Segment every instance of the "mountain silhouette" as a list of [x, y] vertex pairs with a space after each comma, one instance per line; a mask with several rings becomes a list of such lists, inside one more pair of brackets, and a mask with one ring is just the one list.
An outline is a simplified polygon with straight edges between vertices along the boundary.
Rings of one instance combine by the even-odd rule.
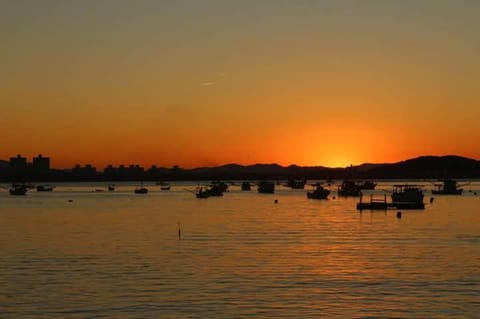
[[[452, 155], [445, 156], [422, 156], [395, 163], [367, 163], [356, 166], [351, 166], [343, 168], [331, 168], [320, 166], [300, 166], [296, 165], [284, 166], [276, 164], [256, 164], [250, 165], [228, 164], [215, 167], [203, 167], [190, 169], [157, 167], [148, 170], [135, 166], [135, 174], [112, 174], [111, 169], [103, 172], [88, 171], [88, 174], [73, 170], [50, 170], [48, 180], [55, 181], [73, 181], [142, 180], [146, 181], [163, 180], [258, 180], [266, 179], [273, 180], [306, 179], [434, 179], [457, 178], [480, 178], [480, 161], [473, 159]], [[0, 181], [11, 182], [8, 162], [0, 161]], [[32, 180], [32, 176], [25, 176], [23, 180]]]

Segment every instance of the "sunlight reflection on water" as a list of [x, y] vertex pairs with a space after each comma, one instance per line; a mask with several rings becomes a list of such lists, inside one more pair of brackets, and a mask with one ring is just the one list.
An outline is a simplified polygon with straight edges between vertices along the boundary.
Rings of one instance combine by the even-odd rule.
[[[134, 195], [132, 185], [122, 185], [113, 193], [93, 193], [86, 185], [63, 185], [50, 194], [30, 193], [24, 198], [10, 197], [4, 191], [0, 195], [0, 317], [11, 318], [160, 318], [287, 318], [352, 317], [450, 318], [454, 316], [474, 318], [480, 313], [480, 196], [439, 196], [423, 211], [405, 211], [401, 220], [395, 218], [396, 211], [359, 213], [355, 210], [356, 198], [323, 201], [307, 200], [304, 192], [280, 188], [275, 195], [262, 195], [255, 192], [242, 192], [236, 186], [222, 198], [197, 199], [181, 185], [173, 185], [171, 192], [162, 192], [154, 185], [148, 195]], [[182, 230], [182, 239], [177, 239], [178, 221]]]

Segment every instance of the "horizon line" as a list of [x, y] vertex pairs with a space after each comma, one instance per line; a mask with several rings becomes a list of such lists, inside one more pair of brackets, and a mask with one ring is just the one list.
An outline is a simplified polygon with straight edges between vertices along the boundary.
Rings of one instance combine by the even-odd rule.
[[[345, 166], [335, 166], [333, 167], [321, 165], [299, 165], [294, 163], [286, 165], [282, 165], [275, 162], [259, 162], [251, 164], [242, 164], [230, 162], [230, 163], [221, 164], [210, 166], [204, 166], [188, 167], [184, 168], [179, 165], [165, 166], [161, 166], [153, 164], [148, 167], [137, 164], [120, 164], [117, 166], [110, 164], [106, 165], [102, 170], [103, 171], [108, 168], [118, 168], [122, 167], [127, 168], [138, 167], [146, 169], [156, 168], [159, 169], [172, 169], [176, 168], [189, 170], [202, 169], [209, 169], [235, 165], [236, 166], [246, 167], [259, 165], [270, 166], [275, 165], [284, 168], [295, 166], [301, 168], [314, 168], [337, 169], [345, 169], [351, 167], [359, 167], [365, 165], [383, 165], [396, 164], [407, 161], [422, 158], [432, 157], [435, 158], [456, 157], [475, 161], [479, 162], [479, 159], [453, 154], [449, 154], [445, 155], [421, 155], [393, 162], [364, 162], [356, 165], [352, 164]], [[58, 168], [52, 167], [51, 170], [71, 170], [77, 168], [91, 167], [97, 169], [97, 166], [89, 163], [84, 164], [76, 164], [69, 168]], [[50, 157], [39, 154], [38, 156], [51, 159]], [[1, 161], [9, 164], [9, 160], [4, 160], [0, 159], [0, 163]], [[22, 155], [18, 154], [9, 158], [15, 158]], [[27, 164], [31, 164], [31, 162], [27, 162]]]

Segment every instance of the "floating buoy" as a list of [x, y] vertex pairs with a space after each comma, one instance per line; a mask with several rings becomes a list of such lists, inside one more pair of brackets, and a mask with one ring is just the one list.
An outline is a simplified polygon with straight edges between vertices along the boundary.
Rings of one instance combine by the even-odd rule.
[[178, 238], [181, 239], [181, 231], [180, 222], [178, 222]]
[[434, 199], [434, 197], [431, 197], [430, 199], [430, 203], [433, 203]]
[[398, 214], [395, 216], [399, 219], [403, 218], [402, 217], [402, 212], [400, 211], [396, 213]]
[[69, 199], [68, 202], [73, 202], [73, 200], [71, 199]]
[[275, 204], [278, 204], [278, 200], [276, 198], [274, 201]]
[[475, 195], [477, 195], [477, 192], [472, 193]]
[[334, 196], [332, 196], [332, 199], [336, 199], [336, 197]]

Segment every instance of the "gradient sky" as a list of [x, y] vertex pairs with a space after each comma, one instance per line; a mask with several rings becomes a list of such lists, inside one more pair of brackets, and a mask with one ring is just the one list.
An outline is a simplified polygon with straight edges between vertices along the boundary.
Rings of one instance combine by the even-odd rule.
[[67, 0], [0, 0], [0, 146], [0, 158], [5, 159], [18, 153], [31, 157], [39, 153], [51, 156], [54, 168], [91, 163], [101, 168], [110, 163], [192, 167], [236, 162], [241, 164], [262, 163], [337, 166], [367, 162], [393, 162], [420, 155], [454, 154], [480, 159], [480, 0], [367, 1], [257, 0], [130, 0], [71, 1]]

